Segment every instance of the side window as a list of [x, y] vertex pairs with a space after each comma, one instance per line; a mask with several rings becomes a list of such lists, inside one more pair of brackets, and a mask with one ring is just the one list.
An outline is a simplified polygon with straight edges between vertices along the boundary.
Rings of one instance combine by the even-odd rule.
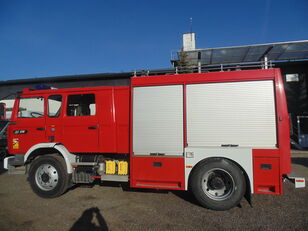
[[38, 97], [34, 98], [21, 98], [19, 104], [18, 114], [18, 118], [36, 118], [43, 117], [44, 115], [44, 98], [42, 97]]
[[93, 94], [79, 94], [77, 95], [70, 95], [68, 96], [67, 109], [67, 116], [92, 116], [96, 114], [96, 108], [95, 99], [95, 95]]
[[51, 117], [59, 117], [60, 115], [62, 104], [62, 96], [60, 95], [50, 95], [48, 98], [48, 116]]

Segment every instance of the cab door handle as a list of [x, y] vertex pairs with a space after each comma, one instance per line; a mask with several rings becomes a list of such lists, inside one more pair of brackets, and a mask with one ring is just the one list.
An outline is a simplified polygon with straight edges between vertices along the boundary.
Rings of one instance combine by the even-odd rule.
[[88, 129], [93, 130], [99, 128], [96, 126], [89, 126]]
[[40, 128], [36, 128], [36, 130], [40, 131], [44, 131], [46, 129], [42, 127], [38, 127]]

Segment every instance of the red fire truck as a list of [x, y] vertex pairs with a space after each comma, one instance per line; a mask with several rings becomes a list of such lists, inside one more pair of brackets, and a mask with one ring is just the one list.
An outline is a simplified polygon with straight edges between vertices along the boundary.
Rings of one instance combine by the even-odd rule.
[[16, 98], [8, 131], [8, 149], [11, 156], [5, 159], [5, 168], [21, 165], [25, 165], [31, 187], [36, 194], [42, 197], [49, 198], [60, 196], [74, 183], [90, 183], [97, 179], [104, 181], [129, 182], [131, 188], [145, 188], [171, 190], [190, 190], [202, 206], [216, 210], [225, 210], [236, 206], [245, 194], [283, 194], [283, 177], [290, 172], [290, 155], [289, 122], [285, 95], [280, 69], [255, 70], [133, 77], [130, 86], [118, 87], [102, 87], [38, 90], [24, 89]]

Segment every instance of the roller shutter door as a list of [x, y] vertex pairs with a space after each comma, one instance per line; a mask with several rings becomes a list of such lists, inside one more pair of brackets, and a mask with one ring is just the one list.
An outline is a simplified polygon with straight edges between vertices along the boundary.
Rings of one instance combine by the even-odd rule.
[[210, 146], [237, 145], [241, 147], [257, 147], [272, 148], [276, 146], [276, 130], [275, 109], [274, 90], [273, 81], [251, 81], [249, 82], [214, 83], [206, 84], [195, 84], [187, 85], [187, 136], [188, 146]]
[[133, 151], [135, 155], [183, 155], [183, 85], [170, 85], [172, 86], [135, 87], [133, 90]]

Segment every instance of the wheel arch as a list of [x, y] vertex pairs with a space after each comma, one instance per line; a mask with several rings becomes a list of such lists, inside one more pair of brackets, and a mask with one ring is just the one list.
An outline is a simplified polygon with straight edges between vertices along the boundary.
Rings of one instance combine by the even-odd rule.
[[229, 158], [223, 157], [209, 157], [201, 160], [195, 165], [194, 165], [189, 174], [188, 179], [188, 189], [190, 189], [191, 181], [191, 180], [193, 173], [198, 167], [199, 166], [204, 163], [208, 163], [219, 160], [225, 160], [229, 161], [235, 165], [236, 166], [240, 168], [244, 175], [246, 183], [246, 189], [245, 196], [249, 203], [251, 203], [251, 183], [248, 175], [243, 166], [240, 165], [240, 164], [233, 160]]
[[48, 155], [57, 153], [59, 155], [65, 160], [67, 173], [69, 174], [73, 173], [73, 169], [71, 163], [75, 161], [75, 155], [71, 154], [62, 144], [52, 143], [40, 143], [42, 144], [37, 144], [31, 147], [25, 155], [24, 158], [24, 162], [26, 165], [31, 164], [32, 161], [39, 156]]

